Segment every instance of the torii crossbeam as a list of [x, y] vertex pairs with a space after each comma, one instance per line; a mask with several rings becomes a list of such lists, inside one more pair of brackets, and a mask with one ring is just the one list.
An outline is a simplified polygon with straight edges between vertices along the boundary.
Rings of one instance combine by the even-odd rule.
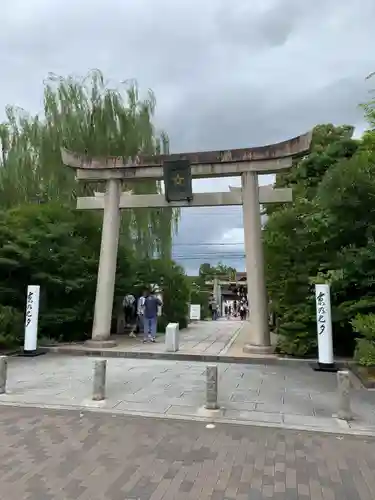
[[[132, 159], [117, 156], [104, 158], [93, 158], [85, 154], [79, 154], [61, 149], [63, 163], [75, 169], [77, 181], [106, 182], [106, 190], [104, 195], [77, 199], [77, 209], [104, 209], [101, 246], [93, 326], [92, 337], [92, 344], [98, 347], [116, 345], [109, 339], [112, 314], [120, 218], [120, 209], [141, 207], [243, 205], [243, 214], [248, 296], [250, 309], [249, 342], [244, 348], [245, 352], [265, 353], [271, 351], [268, 323], [268, 311], [265, 284], [261, 224], [260, 203], [291, 201], [292, 195], [289, 189], [271, 189], [258, 186], [258, 174], [268, 174], [291, 168], [294, 157], [305, 154], [309, 151], [312, 133], [305, 134], [277, 144], [252, 148], [166, 155], [145, 156], [140, 155]], [[180, 159], [189, 160], [191, 167], [191, 178], [207, 178], [241, 176], [242, 189], [224, 193], [197, 193], [191, 201], [167, 203], [161, 195], [135, 195], [121, 192], [121, 182], [131, 183], [147, 179], [163, 180], [163, 164]]]
[[[154, 208], [179, 207], [201, 207], [224, 206], [236, 206], [243, 204], [241, 188], [237, 190], [230, 192], [195, 193], [192, 201], [167, 202], [164, 195], [158, 194], [134, 194], [126, 192], [120, 194], [119, 209]], [[268, 186], [259, 186], [259, 204], [281, 203], [292, 202], [292, 188], [284, 188], [274, 189]], [[77, 209], [84, 210], [104, 209], [104, 193], [95, 193], [95, 196], [77, 198]]]

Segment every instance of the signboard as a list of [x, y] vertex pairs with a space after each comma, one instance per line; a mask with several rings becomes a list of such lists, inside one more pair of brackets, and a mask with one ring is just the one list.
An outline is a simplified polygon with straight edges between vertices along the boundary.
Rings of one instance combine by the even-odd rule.
[[199, 304], [190, 304], [190, 319], [193, 320], [200, 320], [201, 318], [201, 305]]
[[168, 202], [174, 202], [190, 200], [193, 198], [192, 183], [191, 168], [189, 160], [181, 159], [174, 161], [165, 161], [163, 164], [163, 172], [165, 187], [165, 197]]
[[333, 353], [332, 330], [331, 312], [330, 293], [330, 287], [326, 284], [315, 285], [316, 307], [317, 329], [319, 364], [332, 365], [333, 363]]
[[31, 352], [36, 351], [37, 345], [38, 318], [39, 310], [39, 306], [40, 286], [36, 285], [29, 285], [27, 291], [27, 300], [26, 304], [25, 325], [24, 348], [24, 352]]

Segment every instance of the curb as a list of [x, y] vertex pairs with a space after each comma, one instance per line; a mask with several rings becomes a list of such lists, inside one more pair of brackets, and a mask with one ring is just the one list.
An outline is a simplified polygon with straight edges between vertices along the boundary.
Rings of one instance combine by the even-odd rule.
[[116, 411], [116, 409], [100, 408], [100, 406], [90, 407], [79, 405], [51, 405], [28, 403], [14, 403], [1, 401], [0, 406], [20, 408], [32, 408], [49, 410], [54, 411], [73, 411], [80, 412], [83, 418], [85, 413], [95, 413], [111, 415], [114, 417], [133, 417], [150, 418], [162, 420], [172, 420], [189, 422], [214, 423], [214, 424], [247, 426], [258, 427], [264, 427], [272, 429], [276, 429], [305, 432], [314, 432], [331, 435], [356, 437], [357, 436], [375, 438], [375, 426], [371, 428], [367, 427], [351, 428], [349, 423], [333, 418], [332, 419], [340, 428], [329, 428], [317, 425], [303, 425], [279, 423], [268, 423], [263, 421], [237, 420], [218, 416], [218, 417], [191, 416], [174, 414], [172, 415], [148, 412], [126, 411]]
[[[112, 349], [99, 349], [95, 350], [86, 348], [78, 349], [62, 346], [43, 346], [44, 350], [50, 353], [64, 355], [78, 356], [97, 357], [118, 358], [143, 359], [182, 361], [191, 362], [195, 361], [200, 362], [215, 362], [235, 364], [240, 364], [289, 365], [296, 366], [309, 364], [317, 361], [314, 359], [299, 359], [259, 356], [251, 358], [247, 357], [229, 356], [222, 354], [217, 355], [184, 353], [178, 352], [174, 353], [160, 352], [130, 351], [116, 351]], [[337, 361], [336, 364], [339, 368], [350, 368], [347, 361]]]

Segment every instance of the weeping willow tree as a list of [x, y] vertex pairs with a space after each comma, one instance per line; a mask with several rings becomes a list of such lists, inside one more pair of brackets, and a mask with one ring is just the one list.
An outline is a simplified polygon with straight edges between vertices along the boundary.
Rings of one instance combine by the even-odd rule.
[[[89, 195], [104, 188], [99, 185], [81, 185], [76, 182], [74, 172], [62, 164], [60, 152], [61, 145], [80, 154], [86, 152], [92, 156], [114, 155], [132, 157], [138, 153], [149, 154], [168, 152], [169, 141], [165, 133], [157, 134], [152, 122], [156, 104], [154, 95], [150, 90], [145, 98], [141, 99], [136, 82], [122, 82], [118, 88], [110, 88], [100, 71], [94, 70], [81, 80], [72, 76], [65, 78], [51, 74], [44, 83], [44, 111], [42, 115], [31, 116], [21, 109], [13, 107], [6, 108], [7, 121], [0, 125], [0, 206], [7, 208], [27, 203], [58, 201], [67, 204], [74, 204], [78, 195]], [[150, 257], [156, 254], [170, 258], [172, 233], [177, 227], [179, 212], [171, 209], [138, 209], [123, 211], [121, 238], [136, 245], [139, 254]], [[136, 194], [159, 193], [161, 189], [160, 182], [151, 180], [122, 186], [124, 190], [130, 189]]]

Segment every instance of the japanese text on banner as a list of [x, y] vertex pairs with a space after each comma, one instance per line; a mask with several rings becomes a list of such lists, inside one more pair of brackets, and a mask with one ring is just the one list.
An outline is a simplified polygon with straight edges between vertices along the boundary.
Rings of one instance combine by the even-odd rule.
[[26, 318], [26, 327], [28, 327], [30, 325], [32, 317], [33, 299], [33, 292], [29, 292], [27, 296]]
[[326, 328], [326, 320], [327, 308], [326, 297], [324, 293], [320, 292], [317, 296], [317, 303], [318, 307], [317, 310], [317, 315], [318, 331], [319, 335], [325, 332]]

